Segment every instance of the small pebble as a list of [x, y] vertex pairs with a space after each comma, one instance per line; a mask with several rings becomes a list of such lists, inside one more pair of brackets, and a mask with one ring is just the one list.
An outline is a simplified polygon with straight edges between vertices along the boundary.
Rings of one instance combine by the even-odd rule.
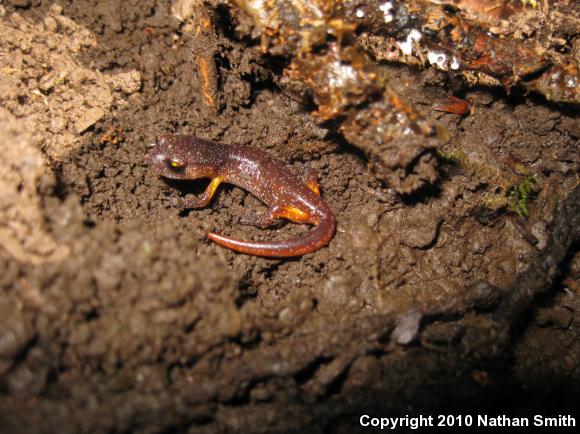
[[415, 339], [419, 330], [420, 322], [423, 316], [421, 312], [415, 309], [410, 309], [399, 318], [399, 321], [392, 333], [391, 338], [401, 345], [407, 345]]
[[81, 134], [86, 131], [96, 123], [104, 117], [105, 113], [101, 108], [96, 107], [88, 110], [82, 115], [80, 117], [75, 123], [75, 128], [78, 134]]
[[113, 80], [112, 85], [115, 90], [119, 90], [123, 92], [128, 94], [132, 94], [140, 90], [142, 83], [141, 74], [137, 71], [129, 71], [131, 72], [121, 73], [116, 75]]

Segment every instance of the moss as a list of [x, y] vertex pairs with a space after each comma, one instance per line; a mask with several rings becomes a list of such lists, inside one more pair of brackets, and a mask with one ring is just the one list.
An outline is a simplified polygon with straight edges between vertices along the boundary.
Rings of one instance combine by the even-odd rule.
[[487, 208], [495, 210], [498, 210], [505, 207], [508, 203], [508, 199], [504, 196], [499, 194], [484, 194], [481, 200], [481, 204]]
[[[448, 151], [437, 150], [437, 154], [439, 158], [448, 163], [453, 164], [472, 171], [481, 181], [487, 184], [492, 192], [484, 194], [481, 200], [481, 204], [487, 208], [497, 210], [507, 207], [508, 211], [516, 214], [521, 217], [527, 217], [529, 213], [527, 206], [529, 196], [534, 190], [534, 186], [539, 183], [539, 179], [536, 175], [530, 174], [528, 169], [524, 164], [517, 162], [511, 165], [513, 172], [517, 175], [516, 179], [508, 174], [502, 172], [499, 168], [494, 165], [483, 162], [479, 162], [469, 159], [463, 151], [456, 149], [452, 149]], [[517, 182], [520, 178], [522, 182]]]
[[464, 166], [467, 161], [467, 157], [463, 151], [452, 149], [448, 151], [437, 150], [437, 156], [447, 162], [456, 163]]
[[508, 209], [522, 217], [526, 217], [530, 214], [527, 208], [527, 203], [530, 193], [532, 193], [534, 189], [534, 185], [538, 184], [539, 180], [537, 176], [526, 173], [522, 181], [517, 185], [512, 187], [508, 192]]

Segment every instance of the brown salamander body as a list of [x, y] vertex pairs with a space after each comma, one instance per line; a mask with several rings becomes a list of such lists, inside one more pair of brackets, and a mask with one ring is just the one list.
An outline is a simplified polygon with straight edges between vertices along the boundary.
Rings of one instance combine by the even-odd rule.
[[262, 150], [247, 146], [222, 144], [189, 136], [165, 135], [161, 136], [149, 154], [150, 165], [160, 176], [176, 179], [187, 179], [210, 178], [211, 182], [203, 193], [197, 198], [183, 201], [183, 208], [200, 208], [208, 204], [220, 183], [224, 182], [233, 184], [250, 192], [269, 207], [269, 212], [257, 222], [259, 227], [266, 227], [277, 218], [284, 218], [299, 223], [314, 224], [316, 228], [303, 237], [289, 240], [266, 242], [248, 242], [236, 240], [214, 233], [209, 233], [208, 238], [221, 245], [239, 252], [268, 257], [292, 257], [311, 252], [327, 244], [335, 233], [335, 221], [331, 210], [319, 195], [319, 190], [315, 175], [310, 175], [305, 181], [293, 173], [280, 161], [275, 159]]

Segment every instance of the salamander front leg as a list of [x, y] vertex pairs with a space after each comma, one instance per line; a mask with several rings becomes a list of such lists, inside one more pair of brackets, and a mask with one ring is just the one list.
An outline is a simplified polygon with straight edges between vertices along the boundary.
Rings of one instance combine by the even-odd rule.
[[192, 198], [183, 199], [180, 204], [180, 208], [184, 209], [197, 208], [201, 208], [207, 206], [210, 201], [215, 193], [218, 187], [223, 180], [222, 176], [219, 176], [212, 179], [206, 189], [200, 196]]

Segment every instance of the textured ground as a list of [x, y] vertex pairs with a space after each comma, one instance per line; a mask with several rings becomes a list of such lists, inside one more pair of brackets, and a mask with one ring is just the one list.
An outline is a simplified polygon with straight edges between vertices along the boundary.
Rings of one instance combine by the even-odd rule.
[[[331, 127], [317, 125], [303, 106], [276, 87], [276, 69], [248, 39], [236, 37], [225, 8], [220, 8], [216, 41], [220, 112], [208, 110], [200, 93], [188, 30], [171, 13], [168, 1], [61, 1], [59, 5], [33, 0], [0, 3], [0, 287], [0, 432], [293, 432], [354, 432], [361, 411], [383, 416], [432, 411], [532, 414], [571, 413], [580, 389], [580, 262], [577, 233], [556, 238], [559, 251], [549, 237], [571, 224], [577, 193], [551, 227], [556, 208], [578, 184], [578, 116], [574, 107], [552, 105], [535, 96], [509, 95], [483, 88], [467, 89], [441, 73], [390, 66], [394, 88], [432, 120], [447, 126], [451, 139], [441, 147], [440, 182], [411, 196], [402, 197], [374, 178], [360, 152], [346, 144]], [[209, 208], [179, 213], [172, 204], [176, 196], [202, 191], [204, 183], [164, 183], [147, 169], [145, 147], [161, 132], [187, 133], [210, 139], [262, 147], [298, 169], [304, 164], [319, 170], [322, 193], [337, 216], [338, 230], [329, 246], [299, 259], [281, 261], [238, 255], [205, 241], [209, 229], [249, 239], [284, 238], [307, 230], [294, 224], [267, 231], [240, 225], [239, 218], [263, 208], [255, 198], [234, 187], [221, 188]], [[512, 163], [517, 160], [540, 180], [527, 204], [529, 216], [523, 219], [507, 209], [495, 211], [482, 206], [506, 194], [505, 186], [521, 180]], [[430, 106], [458, 88], [474, 102], [472, 112], [463, 117], [433, 111]], [[547, 285], [517, 299], [530, 267], [544, 277]], [[551, 268], [538, 266], [542, 249], [553, 261]]]

